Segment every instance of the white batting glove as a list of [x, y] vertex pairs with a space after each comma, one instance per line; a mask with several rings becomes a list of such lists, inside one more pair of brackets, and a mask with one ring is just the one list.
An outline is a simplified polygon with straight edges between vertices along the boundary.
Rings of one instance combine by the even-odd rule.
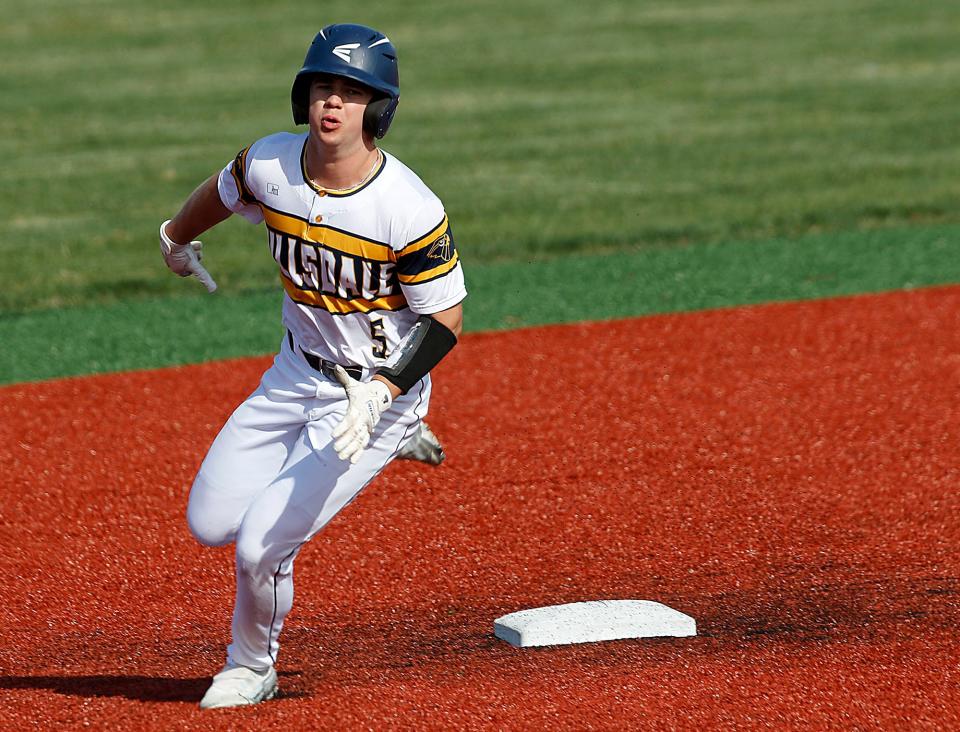
[[179, 244], [170, 239], [166, 232], [166, 227], [171, 221], [167, 220], [161, 224], [159, 232], [161, 252], [165, 262], [169, 269], [182, 277], [194, 275], [212, 294], [217, 288], [217, 284], [200, 262], [202, 258], [202, 243], [198, 241], [193, 241], [188, 244]]
[[349, 459], [352, 465], [357, 462], [383, 412], [392, 405], [392, 397], [388, 388], [382, 381], [376, 380], [361, 382], [350, 377], [342, 366], [336, 365], [335, 376], [346, 391], [348, 402], [346, 415], [333, 431], [332, 435], [335, 439], [334, 448], [341, 459], [345, 460]]

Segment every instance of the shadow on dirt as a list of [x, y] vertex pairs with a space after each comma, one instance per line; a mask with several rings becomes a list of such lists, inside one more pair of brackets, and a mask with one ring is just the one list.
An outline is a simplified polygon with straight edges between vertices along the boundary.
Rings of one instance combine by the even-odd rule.
[[[160, 677], [108, 675], [43, 676], [0, 676], [0, 690], [49, 690], [60, 694], [87, 698], [102, 697], [120, 697], [132, 700], [148, 702], [183, 702], [197, 704], [210, 684], [210, 677], [176, 679]], [[306, 696], [302, 691], [282, 689], [280, 694], [281, 698], [298, 698]], [[299, 672], [280, 672], [279, 676], [289, 682], [299, 676]]]
[[89, 675], [85, 676], [0, 676], [0, 690], [45, 689], [66, 695], [84, 697], [118, 697], [149, 702], [187, 702], [198, 703], [210, 682], [210, 677], [178, 679], [141, 676]]

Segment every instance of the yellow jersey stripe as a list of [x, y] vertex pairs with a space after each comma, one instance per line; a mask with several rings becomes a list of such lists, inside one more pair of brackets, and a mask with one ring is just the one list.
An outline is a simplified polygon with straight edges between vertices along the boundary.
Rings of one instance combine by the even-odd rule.
[[427, 234], [404, 247], [398, 254], [401, 256], [407, 255], [417, 251], [431, 244], [447, 230], [448, 226], [448, 219], [446, 214], [439, 224]]
[[262, 211], [268, 227], [293, 237], [333, 250], [370, 261], [381, 262], [395, 261], [396, 254], [388, 245], [361, 238], [328, 226], [311, 224], [298, 218], [293, 217], [263, 206]]
[[294, 302], [320, 308], [334, 314], [365, 313], [378, 310], [386, 310], [393, 311], [405, 308], [407, 304], [405, 297], [401, 294], [386, 296], [372, 300], [360, 299], [347, 299], [310, 290], [305, 290], [298, 287], [281, 272], [280, 278], [286, 293]]
[[399, 274], [398, 279], [403, 284], [413, 284], [438, 277], [450, 271], [458, 263], [458, 253], [454, 251], [454, 255], [451, 260], [431, 269], [421, 272], [415, 275], [405, 275]]

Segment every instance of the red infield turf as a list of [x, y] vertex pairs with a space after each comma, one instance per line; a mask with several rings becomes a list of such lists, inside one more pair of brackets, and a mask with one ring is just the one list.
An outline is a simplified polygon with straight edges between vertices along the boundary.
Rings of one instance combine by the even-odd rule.
[[[6, 728], [226, 729], [455, 728], [960, 728], [960, 557], [958, 553], [960, 287], [470, 336], [439, 369], [432, 422], [449, 449], [441, 469], [395, 464], [304, 550], [297, 564], [297, 601], [282, 639], [280, 699], [255, 708], [201, 713], [195, 705], [222, 659], [232, 597], [232, 559], [228, 549], [204, 549], [192, 541], [183, 518], [187, 488], [209, 442], [229, 412], [255, 384], [267, 359], [8, 387], [0, 391], [3, 603], [0, 607], [0, 724]], [[503, 613], [544, 604], [611, 598], [657, 599], [696, 617], [701, 634], [694, 638], [518, 650], [493, 638], [492, 620]]]

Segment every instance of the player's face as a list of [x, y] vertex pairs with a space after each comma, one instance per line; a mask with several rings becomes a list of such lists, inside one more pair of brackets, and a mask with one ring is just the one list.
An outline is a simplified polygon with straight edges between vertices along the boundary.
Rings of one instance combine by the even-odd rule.
[[326, 144], [336, 144], [361, 140], [363, 133], [363, 116], [365, 108], [372, 98], [372, 92], [366, 87], [351, 80], [329, 75], [318, 75], [311, 83], [309, 117], [311, 132]]

